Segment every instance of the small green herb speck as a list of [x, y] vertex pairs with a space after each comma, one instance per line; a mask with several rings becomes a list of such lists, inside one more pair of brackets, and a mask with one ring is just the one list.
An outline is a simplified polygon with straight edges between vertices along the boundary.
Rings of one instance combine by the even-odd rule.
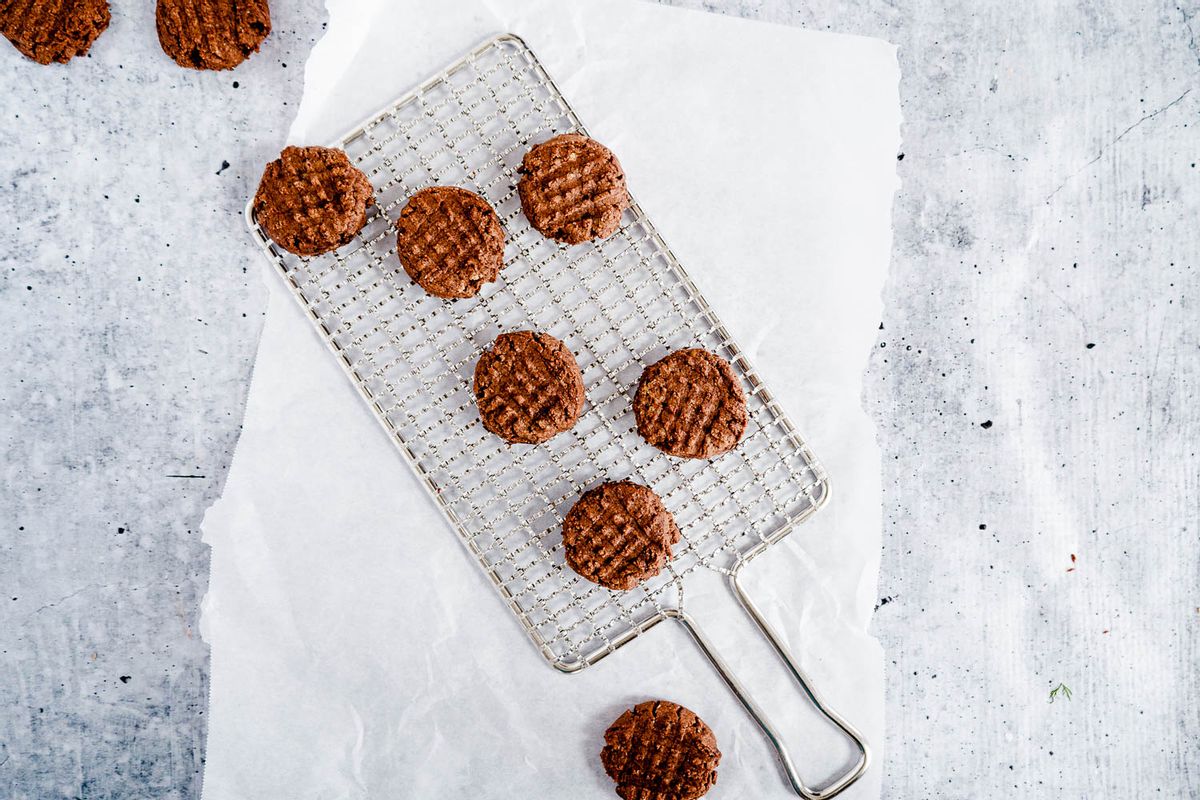
[[1070, 688], [1063, 683], [1061, 683], [1051, 690], [1049, 696], [1049, 702], [1052, 703], [1060, 696], [1064, 697], [1069, 701], [1072, 697], [1072, 692]]

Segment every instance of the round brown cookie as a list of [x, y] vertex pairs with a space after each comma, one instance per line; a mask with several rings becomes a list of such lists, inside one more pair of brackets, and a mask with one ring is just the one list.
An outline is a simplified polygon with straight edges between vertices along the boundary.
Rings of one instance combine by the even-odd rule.
[[499, 217], [487, 201], [473, 192], [458, 187], [434, 186], [419, 191], [408, 200], [396, 223], [398, 256], [403, 267], [410, 277], [429, 293], [442, 298], [467, 298], [477, 294], [484, 283], [496, 280], [503, 265], [505, 237]]
[[528, 330], [499, 335], [492, 346], [481, 355], [474, 372], [474, 391], [484, 428], [510, 443], [539, 444], [574, 426], [583, 408], [585, 393], [582, 376], [574, 356], [564, 343], [548, 334]]
[[643, 370], [633, 402], [638, 432], [648, 443], [673, 456], [706, 459], [728, 452], [738, 444], [747, 426], [748, 416], [745, 395], [731, 366], [725, 359], [705, 350], [692, 348], [674, 352]]
[[626, 800], [695, 800], [706, 794], [715, 784], [721, 755], [713, 732], [693, 711], [669, 701], [653, 700], [641, 703], [623, 713], [605, 732], [605, 745], [600, 753], [601, 761], [607, 773], [616, 783], [616, 793]]
[[366, 223], [366, 209], [373, 199], [372, 187], [366, 176], [351, 163], [343, 151], [329, 147], [286, 147], [280, 157], [266, 166], [253, 203], [254, 214], [259, 224], [276, 243], [293, 253], [303, 256], [318, 255], [335, 249], [349, 242]]
[[0, 30], [21, 53], [40, 64], [65, 63], [74, 57], [86, 54], [95, 40], [110, 24], [110, 12], [107, 0], [0, 0]]
[[671, 557], [671, 549], [680, 539], [680, 531], [673, 517], [656, 493], [648, 487], [626, 481], [604, 483], [584, 494], [569, 511], [563, 523], [563, 538], [566, 560], [573, 570], [586, 579], [611, 589], [627, 590], [658, 574]]
[[562, 134], [533, 147], [523, 158], [518, 186], [523, 212], [535, 228], [544, 235], [562, 243], [575, 244], [612, 235], [618, 229], [622, 214], [629, 204], [624, 173], [616, 157], [601, 143], [580, 134]]
[[182, 67], [203, 70], [226, 70], [236, 67], [257, 51], [271, 29], [268, 0], [157, 0], [156, 24], [159, 41], [164, 52]]

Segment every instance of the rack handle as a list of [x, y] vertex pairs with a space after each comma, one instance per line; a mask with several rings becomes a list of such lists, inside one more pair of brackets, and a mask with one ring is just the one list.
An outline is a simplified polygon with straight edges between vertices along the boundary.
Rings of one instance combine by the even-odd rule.
[[738, 575], [745, 562], [741, 561], [728, 575], [731, 588], [743, 608], [749, 615], [815, 708], [842, 731], [856, 746], [860, 756], [852, 768], [823, 787], [811, 788], [804, 783], [797, 771], [787, 748], [759, 705], [752, 699], [693, 619], [681, 609], [672, 609], [667, 614], [681, 623], [720, 676], [768, 739], [775, 750], [789, 782], [795, 793], [806, 800], [827, 800], [836, 796], [856, 782], [868, 769], [871, 759], [870, 749], [860, 733], [825, 703], [803, 671], [799, 667], [741, 586]]

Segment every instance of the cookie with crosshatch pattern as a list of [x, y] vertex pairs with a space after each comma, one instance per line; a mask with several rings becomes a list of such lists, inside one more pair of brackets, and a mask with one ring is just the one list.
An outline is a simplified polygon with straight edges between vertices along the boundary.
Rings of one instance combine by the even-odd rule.
[[563, 539], [566, 561], [573, 570], [586, 579], [611, 589], [627, 590], [658, 574], [671, 558], [671, 548], [680, 541], [681, 534], [673, 516], [656, 493], [648, 487], [625, 480], [617, 482], [607, 482], [587, 492], [572, 506], [563, 523]]
[[156, 29], [162, 50], [180, 66], [200, 70], [222, 70], [233, 69], [255, 53], [272, 29], [268, 0], [156, 0]]
[[279, 157], [266, 166], [253, 202], [253, 212], [258, 223], [269, 236], [284, 249], [301, 256], [314, 256], [331, 251], [349, 242], [366, 223], [366, 209], [373, 201], [373, 190], [365, 174], [354, 166], [342, 150], [315, 146], [303, 147], [288, 146]]
[[616, 783], [616, 793], [626, 800], [695, 800], [703, 796], [715, 785], [721, 754], [712, 730], [691, 710], [667, 700], [650, 700], [625, 711], [604, 733], [605, 744], [600, 755], [605, 771]]
[[573, 427], [581, 414], [585, 398], [584, 382], [575, 357], [562, 341], [546, 333], [530, 331], [520, 331], [498, 335], [491, 347], [481, 355], [475, 369], [473, 387], [484, 428], [510, 443], [539, 444]]
[[0, 30], [23, 55], [45, 66], [53, 62], [64, 63], [77, 56], [85, 55], [93, 43], [109, 27], [110, 13], [108, 0], [0, 0]]
[[577, 133], [556, 136], [534, 147], [525, 155], [518, 171], [521, 176], [518, 187], [523, 212], [536, 230], [558, 242], [572, 244], [608, 237], [618, 230], [622, 214], [629, 204], [624, 173], [615, 155], [599, 142]]
[[648, 443], [673, 456], [689, 458], [708, 459], [732, 450], [742, 438], [748, 423], [748, 412], [744, 392], [729, 362], [713, 353], [699, 348], [687, 348], [670, 354], [645, 369], [639, 381], [633, 403], [638, 432]]
[[451, 186], [431, 186], [416, 192], [404, 206], [396, 223], [398, 256], [402, 266], [413, 280], [430, 294], [447, 299], [472, 297], [480, 291], [484, 283], [496, 280], [503, 265], [505, 236], [501, 221], [492, 206], [481, 196], [468, 190]]

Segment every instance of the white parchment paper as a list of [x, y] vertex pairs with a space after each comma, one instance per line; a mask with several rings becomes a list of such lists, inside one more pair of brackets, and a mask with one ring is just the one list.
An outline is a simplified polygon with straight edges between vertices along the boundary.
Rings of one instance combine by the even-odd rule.
[[[889, 257], [891, 208], [899, 143], [898, 70], [893, 47], [880, 41], [758, 24], [633, 2], [329, 0], [329, 31], [312, 52], [292, 143], [325, 143], [493, 33], [515, 31], [535, 50], [593, 134], [619, 153], [633, 191], [786, 408], [833, 478], [831, 504], [747, 569], [747, 587], [830, 702], [862, 730], [882, 758], [883, 655], [866, 631], [875, 600], [880, 539], [879, 456], [871, 423], [860, 406], [861, 373], [880, 318], [880, 294]], [[658, 696], [693, 708], [713, 727], [724, 754], [712, 798], [792, 797], [764, 738], [680, 628], [666, 622], [596, 666], [573, 676], [547, 666], [380, 430], [277, 276], [263, 263], [270, 304], [240, 440], [223, 496], [205, 516], [204, 535], [214, 554], [201, 631], [212, 648], [212, 691], [204, 794], [207, 799], [250, 798], [616, 797], [597, 757], [605, 727], [629, 704]], [[688, 587], [687, 604], [787, 736], [802, 772], [814, 784], [844, 766], [849, 750], [813, 715], [716, 580]], [[879, 797], [877, 766], [846, 796]]]

